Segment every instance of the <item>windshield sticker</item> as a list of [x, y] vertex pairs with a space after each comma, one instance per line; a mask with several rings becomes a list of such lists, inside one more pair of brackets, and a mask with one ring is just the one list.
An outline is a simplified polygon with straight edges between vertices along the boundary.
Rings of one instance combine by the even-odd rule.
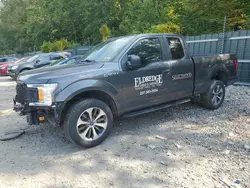
[[136, 90], [140, 90], [146, 88], [154, 87], [158, 86], [158, 87], [162, 85], [163, 83], [163, 75], [161, 74], [157, 75], [153, 75], [144, 77], [140, 77], [134, 78], [135, 82], [135, 88]]
[[190, 78], [192, 77], [192, 73], [184, 73], [186, 74], [182, 74], [174, 75], [172, 76], [172, 80], [180, 80]]

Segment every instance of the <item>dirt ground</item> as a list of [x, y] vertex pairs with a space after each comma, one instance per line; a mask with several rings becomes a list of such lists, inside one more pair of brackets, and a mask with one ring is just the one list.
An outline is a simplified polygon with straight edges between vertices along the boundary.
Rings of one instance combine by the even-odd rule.
[[[68, 142], [64, 137], [63, 131], [59, 128], [48, 125], [32, 126], [25, 135], [17, 139], [0, 143], [0, 187], [31, 188], [54, 188], [69, 187], [80, 188], [135, 187], [158, 188], [156, 187], [183, 188], [222, 188], [228, 187], [219, 180], [220, 177], [234, 187], [250, 188], [250, 88], [231, 86], [227, 90], [227, 94], [224, 104], [220, 109], [213, 111], [206, 110], [196, 105], [186, 104], [130, 119], [122, 119], [115, 122], [115, 127], [108, 139], [99, 146], [88, 150], [81, 149]], [[0, 134], [10, 130], [27, 126], [25, 118], [12, 111], [12, 99], [15, 93], [15, 83], [8, 77], [1, 77], [0, 82]], [[236, 180], [240, 180], [240, 184], [233, 184]]]

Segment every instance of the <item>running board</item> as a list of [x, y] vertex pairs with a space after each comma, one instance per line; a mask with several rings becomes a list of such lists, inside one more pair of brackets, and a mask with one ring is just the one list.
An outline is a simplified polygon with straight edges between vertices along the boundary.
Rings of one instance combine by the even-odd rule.
[[160, 105], [146, 109], [136, 111], [132, 112], [122, 115], [122, 117], [126, 118], [133, 117], [140, 115], [149, 113], [160, 110], [173, 106], [177, 106], [177, 105], [185, 103], [190, 102], [190, 99], [184, 99], [186, 100], [182, 100], [169, 103]]

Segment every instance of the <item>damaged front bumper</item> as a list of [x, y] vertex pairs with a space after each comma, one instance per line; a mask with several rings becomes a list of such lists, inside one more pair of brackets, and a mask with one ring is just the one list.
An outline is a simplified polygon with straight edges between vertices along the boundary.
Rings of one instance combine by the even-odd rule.
[[60, 125], [63, 114], [63, 112], [65, 107], [65, 103], [63, 102], [53, 103], [52, 106], [30, 106], [27, 104], [20, 104], [15, 101], [15, 99], [13, 99], [13, 110], [17, 112], [20, 112], [19, 116], [26, 116], [27, 122], [30, 125], [38, 125], [47, 121], [48, 122], [54, 125]]

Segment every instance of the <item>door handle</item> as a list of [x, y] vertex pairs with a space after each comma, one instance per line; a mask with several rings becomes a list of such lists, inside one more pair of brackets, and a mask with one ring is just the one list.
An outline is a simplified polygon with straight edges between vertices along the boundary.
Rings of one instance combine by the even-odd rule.
[[165, 74], [169, 74], [170, 72], [170, 70], [168, 68], [167, 70], [163, 70], [162, 73]]

